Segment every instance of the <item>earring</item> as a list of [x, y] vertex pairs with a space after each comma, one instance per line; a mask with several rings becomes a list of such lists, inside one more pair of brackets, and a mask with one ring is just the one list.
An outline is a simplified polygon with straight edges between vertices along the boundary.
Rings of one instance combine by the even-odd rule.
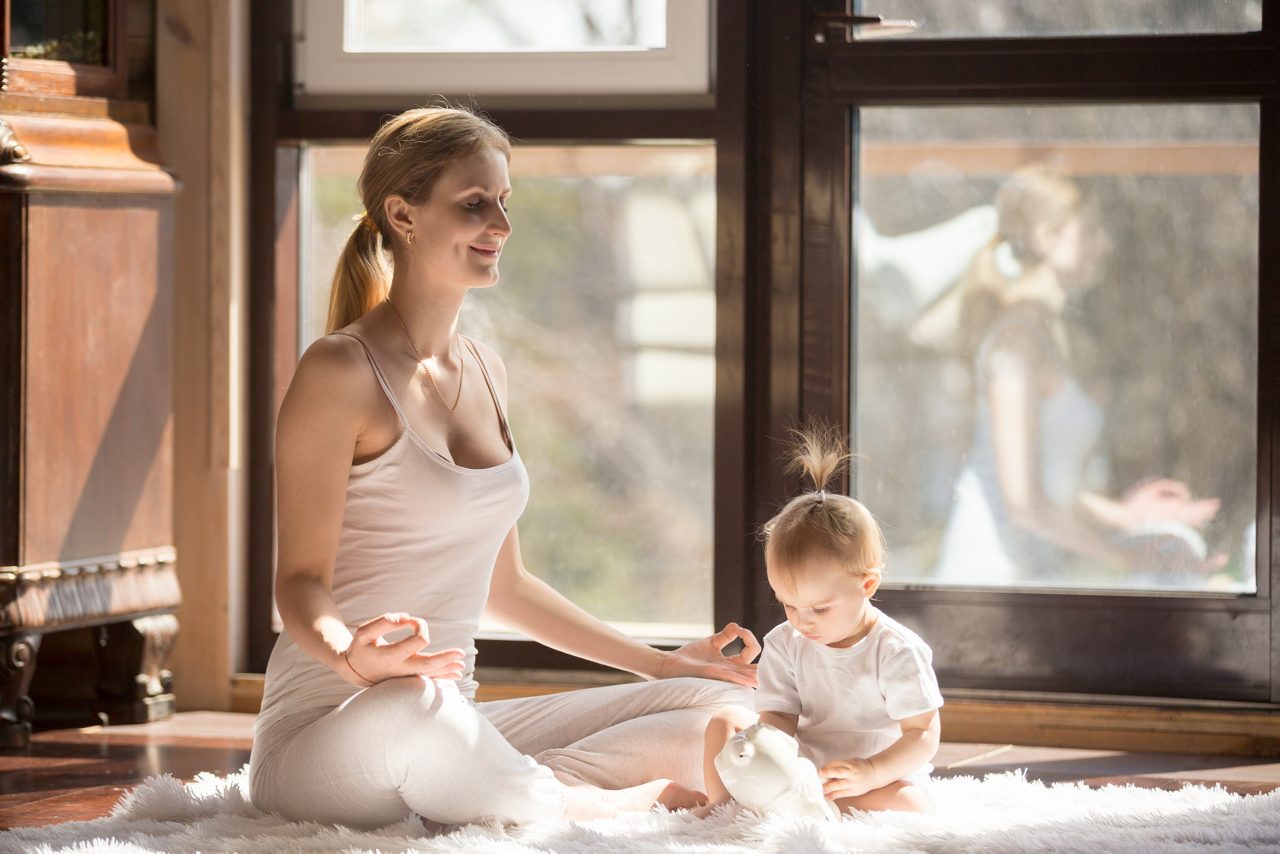
[[413, 243], [414, 236], [411, 230], [406, 233], [406, 240], [407, 244], [411, 246]]

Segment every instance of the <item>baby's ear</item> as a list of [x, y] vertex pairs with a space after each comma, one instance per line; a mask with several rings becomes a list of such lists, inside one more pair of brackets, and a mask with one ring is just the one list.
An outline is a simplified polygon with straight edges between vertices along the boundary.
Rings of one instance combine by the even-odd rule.
[[862, 578], [862, 585], [865, 595], [869, 598], [873, 596], [878, 589], [882, 580], [882, 571], [878, 568], [867, 569]]

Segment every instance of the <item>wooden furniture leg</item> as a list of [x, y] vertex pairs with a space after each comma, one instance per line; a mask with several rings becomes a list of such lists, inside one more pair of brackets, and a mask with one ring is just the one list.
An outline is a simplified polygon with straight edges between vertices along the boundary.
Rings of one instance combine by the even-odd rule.
[[98, 643], [97, 709], [112, 724], [145, 722], [168, 717], [175, 711], [175, 698], [172, 692], [172, 674], [166, 667], [178, 629], [178, 621], [173, 614], [154, 614], [104, 626], [105, 643]]
[[23, 632], [0, 637], [0, 749], [21, 748], [28, 744], [34, 708], [28, 692], [36, 661], [40, 638], [36, 633]]

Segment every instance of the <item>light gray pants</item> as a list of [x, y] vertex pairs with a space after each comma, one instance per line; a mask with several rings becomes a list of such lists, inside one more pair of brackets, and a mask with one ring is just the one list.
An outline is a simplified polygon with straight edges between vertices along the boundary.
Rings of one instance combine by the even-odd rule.
[[545, 696], [474, 704], [459, 696], [454, 684], [412, 677], [390, 680], [364, 690], [286, 739], [258, 739], [251, 759], [250, 788], [254, 805], [290, 818], [371, 828], [400, 820], [411, 811], [437, 822], [454, 825], [493, 817], [508, 824], [560, 816], [564, 810], [566, 782], [580, 781], [606, 788], [622, 788], [657, 778], [669, 778], [687, 787], [702, 790], [702, 746], [705, 727], [713, 712], [729, 703], [751, 704], [750, 691], [728, 683], [694, 678], [671, 679], [580, 690]]

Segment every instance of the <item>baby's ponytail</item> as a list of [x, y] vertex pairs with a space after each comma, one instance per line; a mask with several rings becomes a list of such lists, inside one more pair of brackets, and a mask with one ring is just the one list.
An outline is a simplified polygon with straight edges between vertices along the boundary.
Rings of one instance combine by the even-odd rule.
[[792, 575], [807, 561], [816, 557], [833, 560], [856, 576], [881, 572], [887, 551], [883, 535], [875, 519], [863, 504], [847, 495], [827, 492], [826, 487], [841, 466], [851, 458], [842, 434], [833, 425], [813, 423], [803, 429], [793, 431], [788, 470], [808, 477], [815, 488], [794, 498], [763, 527], [767, 562], [770, 571]]
[[813, 485], [815, 493], [822, 493], [839, 468], [851, 458], [842, 435], [834, 426], [815, 422], [804, 429], [792, 431], [792, 442], [789, 449], [790, 458], [787, 468], [789, 472], [806, 476]]

